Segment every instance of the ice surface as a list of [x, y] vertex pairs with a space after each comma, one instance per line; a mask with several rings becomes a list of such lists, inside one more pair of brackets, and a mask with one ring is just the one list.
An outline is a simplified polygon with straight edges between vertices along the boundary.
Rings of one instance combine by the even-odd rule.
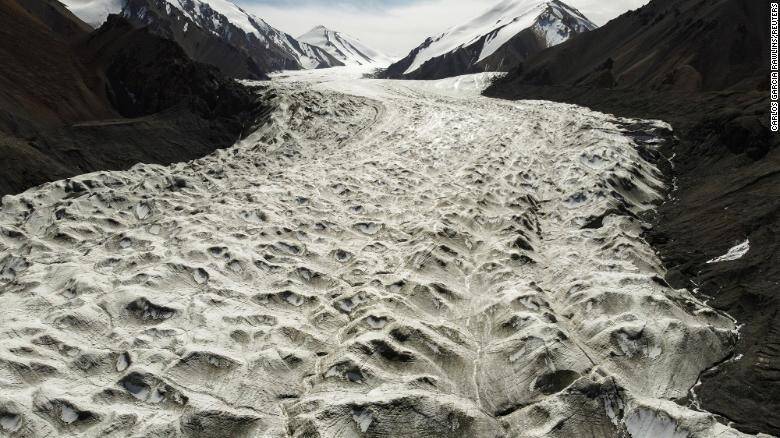
[[16, 432], [20, 428], [21, 424], [21, 418], [18, 414], [6, 413], [2, 412], [4, 413], [0, 413], [0, 428], [7, 432]]
[[[664, 266], [641, 236], [647, 225], [637, 219], [664, 199], [661, 175], [647, 152], [620, 128], [629, 121], [570, 105], [539, 101], [509, 102], [478, 96], [489, 75], [416, 82], [358, 79], [364, 69], [352, 68], [278, 74], [270, 85], [275, 109], [269, 123], [233, 147], [194, 161], [166, 166], [140, 164], [128, 171], [98, 172], [73, 178], [89, 190], [74, 195], [61, 180], [3, 199], [0, 214], [0, 337], [0, 427], [24, 427], [28, 436], [98, 436], [106, 430], [120, 436], [380, 436], [397, 437], [522, 436], [527, 437], [620, 436], [626, 432], [694, 437], [741, 436], [709, 415], [670, 402], [687, 396], [703, 370], [729, 356], [735, 339], [734, 323], [684, 290], [674, 290], [656, 281]], [[181, 188], [170, 184], [172, 176], [187, 181]]]
[[[187, 10], [181, 2], [194, 2], [202, 8], [206, 5], [216, 12], [224, 16], [233, 24], [248, 34], [258, 34], [258, 25], [250, 21], [250, 15], [234, 3], [226, 0], [167, 0], [168, 3], [182, 10]], [[255, 23], [264, 24], [263, 20], [255, 19]]]

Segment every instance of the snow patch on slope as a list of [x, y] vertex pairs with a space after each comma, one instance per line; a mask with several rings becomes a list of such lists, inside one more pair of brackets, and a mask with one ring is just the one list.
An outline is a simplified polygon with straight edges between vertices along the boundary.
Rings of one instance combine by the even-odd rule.
[[[547, 3], [543, 2], [527, 6], [523, 4], [515, 4], [512, 0], [507, 0], [498, 6], [506, 6], [508, 10], [501, 10], [502, 16], [492, 23], [488, 23], [489, 29], [485, 29], [484, 25], [471, 28], [471, 32], [476, 32], [469, 40], [461, 45], [466, 46], [482, 37], [484, 34], [490, 34], [484, 45], [478, 61], [480, 61], [494, 53], [514, 36], [524, 30], [534, 25], [535, 21], [544, 11], [547, 7]], [[494, 9], [478, 19], [478, 22], [489, 21], [494, 18], [497, 11]], [[470, 26], [474, 24], [473, 22], [466, 26]], [[517, 14], [514, 18], [510, 16]], [[508, 18], [506, 14], [510, 14]]]
[[198, 26], [223, 37], [230, 38], [229, 32], [224, 30], [222, 21], [213, 16], [213, 12], [220, 15], [247, 35], [251, 35], [259, 39], [268, 49], [272, 43], [290, 54], [299, 64], [303, 69], [313, 69], [331, 64], [319, 48], [297, 40], [290, 35], [275, 28], [262, 19], [247, 12], [232, 2], [225, 0], [166, 0], [169, 4], [178, 9], [192, 20]]
[[745, 241], [729, 249], [727, 253], [719, 257], [714, 258], [706, 262], [710, 264], [721, 262], [738, 260], [748, 253], [750, 249], [750, 243], [748, 238]]

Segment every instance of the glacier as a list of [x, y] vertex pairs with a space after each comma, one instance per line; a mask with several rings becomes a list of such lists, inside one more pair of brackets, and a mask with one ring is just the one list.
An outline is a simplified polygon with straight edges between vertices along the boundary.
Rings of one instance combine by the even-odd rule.
[[0, 211], [0, 337], [0, 429], [15, 436], [197, 436], [342, 437], [365, 436], [681, 437], [744, 436], [685, 400], [702, 371], [730, 356], [737, 334], [735, 322], [687, 291], [670, 288], [662, 279], [665, 267], [641, 236], [648, 225], [640, 219], [665, 198], [656, 138], [670, 127], [662, 122], [619, 118], [571, 105], [540, 101], [507, 102], [479, 96], [491, 73], [429, 82], [358, 79], [365, 71], [353, 68], [284, 73], [257, 90], [275, 101], [271, 121], [232, 147], [193, 161], [166, 166], [140, 164], [127, 171], [98, 172], [47, 184], [1, 200]]

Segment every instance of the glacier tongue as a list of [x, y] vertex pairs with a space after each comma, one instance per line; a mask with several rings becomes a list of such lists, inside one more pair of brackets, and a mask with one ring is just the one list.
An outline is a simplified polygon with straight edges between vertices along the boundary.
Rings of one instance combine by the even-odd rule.
[[475, 86], [485, 83], [486, 75], [432, 82], [355, 80], [356, 69], [282, 75], [270, 86], [278, 104], [272, 122], [233, 147], [195, 161], [168, 166], [139, 165], [128, 171], [99, 172], [44, 185], [2, 200], [0, 215], [0, 333], [5, 341], [0, 356], [0, 428], [23, 428], [31, 436], [96, 436], [106, 431], [147, 436], [512, 436], [545, 437], [598, 436], [742, 436], [707, 414], [670, 402], [684, 398], [702, 371], [731, 354], [735, 324], [685, 291], [665, 286], [661, 262], [642, 238], [641, 215], [663, 199], [663, 183], [653, 161], [655, 143], [632, 139], [623, 126], [652, 133], [667, 127], [659, 123], [619, 119], [575, 106], [538, 101], [504, 102], [475, 96]]

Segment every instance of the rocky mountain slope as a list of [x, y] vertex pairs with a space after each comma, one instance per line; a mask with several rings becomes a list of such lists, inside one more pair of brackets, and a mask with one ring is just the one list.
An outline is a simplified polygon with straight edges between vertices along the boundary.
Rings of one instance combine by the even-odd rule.
[[194, 158], [233, 143], [251, 125], [262, 108], [255, 95], [244, 87], [223, 77], [211, 67], [191, 61], [176, 43], [134, 27], [121, 17], [113, 17], [94, 33], [59, 3], [52, 0], [14, 0], [0, 3], [0, 53], [7, 62], [0, 73], [0, 146], [4, 159], [0, 164], [0, 194], [14, 193], [44, 182], [96, 170], [127, 168], [138, 162], [167, 163]]
[[[668, 268], [667, 281], [677, 287], [688, 287], [711, 299], [710, 304], [731, 314], [744, 325], [734, 358], [704, 373], [693, 399], [683, 400], [718, 414], [744, 431], [780, 434], [780, 334], [777, 330], [780, 307], [776, 282], [780, 275], [780, 244], [775, 237], [780, 227], [780, 153], [777, 136], [769, 135], [768, 56], [769, 52], [768, 1], [714, 0], [653, 0], [647, 6], [619, 17], [603, 27], [531, 57], [505, 79], [497, 82], [487, 91], [487, 95], [516, 99], [548, 99], [574, 103], [621, 115], [666, 120], [672, 124], [677, 140], [664, 147], [663, 153], [672, 159], [672, 166], [665, 169], [666, 178], [677, 186], [654, 220], [654, 231], [646, 236], [659, 253]], [[718, 258], [747, 241], [748, 251], [740, 258]]]
[[389, 57], [376, 50], [368, 47], [357, 39], [343, 33], [331, 30], [323, 26], [317, 26], [306, 33], [298, 37], [298, 41], [322, 48], [345, 65], [375, 65], [380, 66], [389, 64], [391, 61]]
[[232, 45], [216, 34], [193, 24], [191, 19], [178, 9], [165, 6], [166, 2], [158, 2], [154, 0], [129, 0], [124, 3], [125, 7], [116, 13], [124, 15], [127, 19], [140, 26], [146, 26], [154, 33], [177, 42], [191, 58], [216, 67], [225, 75], [232, 77], [246, 79], [258, 79], [263, 80], [268, 78], [267, 73], [278, 65], [296, 65], [293, 60], [277, 52], [269, 51], [268, 55], [259, 59], [250, 55], [247, 51]]
[[573, 40], [555, 49], [539, 54], [518, 68], [514, 75], [522, 83], [538, 85], [571, 85], [604, 88], [647, 88], [657, 90], [696, 91], [721, 90], [732, 88], [754, 90], [764, 79], [768, 66], [762, 63], [765, 53], [766, 42], [761, 41], [761, 35], [767, 33], [759, 14], [762, 1], [746, 2], [717, 0], [695, 1], [654, 0], [651, 4], [622, 16], [605, 27]]
[[[231, 2], [224, 0], [127, 0], [121, 13], [133, 23], [150, 26], [152, 31], [178, 42], [194, 60], [212, 63], [227, 72], [232, 66], [230, 60], [214, 60], [214, 56], [218, 56], [219, 49], [224, 43], [248, 57], [248, 61], [264, 72], [283, 70], [308, 69], [343, 65], [323, 49], [299, 41], [287, 34], [271, 26], [261, 19], [246, 12]], [[219, 41], [212, 41], [215, 37]]]
[[596, 25], [591, 22], [578, 11], [557, 0], [550, 1], [530, 0], [504, 0], [476, 19], [451, 29], [435, 38], [429, 38], [406, 57], [391, 65], [381, 76], [389, 78], [434, 79], [482, 71], [507, 71], [533, 54], [567, 40], [576, 34], [595, 29]]
[[69, 123], [80, 120], [108, 117], [115, 114], [105, 100], [98, 80], [81, 61], [80, 57], [71, 47], [78, 39], [87, 35], [89, 28], [56, 2], [37, 0], [14, 1], [0, 2], [0, 56], [4, 60], [0, 75], [0, 129], [6, 132], [23, 129], [29, 125], [36, 126]]

